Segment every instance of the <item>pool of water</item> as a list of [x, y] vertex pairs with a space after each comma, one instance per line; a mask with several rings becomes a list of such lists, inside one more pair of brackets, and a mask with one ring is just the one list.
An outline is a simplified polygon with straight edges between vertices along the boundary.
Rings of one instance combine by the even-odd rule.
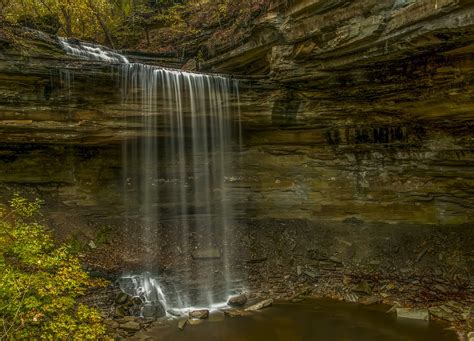
[[387, 306], [374, 306], [368, 307], [340, 302], [324, 300], [308, 300], [300, 303], [277, 303], [273, 306], [245, 317], [226, 317], [220, 312], [213, 313], [210, 318], [197, 325], [187, 325], [182, 332], [177, 327], [177, 321], [173, 321], [168, 325], [155, 327], [136, 335], [136, 339], [161, 340], [184, 340], [203, 341], [207, 340], [244, 341], [280, 340], [285, 341], [312, 340], [352, 340], [356, 341], [427, 340], [433, 341], [450, 340], [457, 340], [455, 333], [444, 329], [448, 326], [439, 323], [404, 319], [397, 319], [396, 314], [386, 314]]

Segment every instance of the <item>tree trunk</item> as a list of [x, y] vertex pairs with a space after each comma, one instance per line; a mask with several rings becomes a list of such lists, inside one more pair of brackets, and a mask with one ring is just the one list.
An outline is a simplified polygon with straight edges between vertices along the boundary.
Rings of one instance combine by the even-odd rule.
[[114, 48], [114, 44], [109, 30], [106, 24], [97, 9], [93, 3], [93, 0], [88, 0], [89, 7], [99, 23], [99, 24], [104, 32], [107, 41], [111, 48]]
[[149, 31], [148, 27], [145, 27], [145, 30], [147, 42], [147, 47], [150, 47], [150, 38]]
[[61, 10], [62, 13], [65, 21], [65, 31], [67, 36], [70, 37], [72, 36], [72, 32], [71, 17], [69, 13], [66, 8], [62, 7]]

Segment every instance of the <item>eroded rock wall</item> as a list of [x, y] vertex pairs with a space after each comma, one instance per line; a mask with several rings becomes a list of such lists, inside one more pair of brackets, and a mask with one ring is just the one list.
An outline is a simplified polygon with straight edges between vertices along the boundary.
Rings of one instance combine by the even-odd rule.
[[246, 44], [204, 63], [207, 68], [238, 73], [246, 69], [246, 63], [263, 66], [253, 74], [264, 75], [280, 88], [261, 94], [254, 88], [243, 92], [243, 119], [246, 133], [245, 169], [252, 169], [252, 175], [247, 178], [252, 189], [248, 197], [250, 210], [256, 215], [316, 219], [344, 220], [353, 216], [365, 221], [394, 223], [459, 224], [472, 222], [473, 155], [472, 151], [473, 73], [473, 7], [468, 1], [291, 1], [282, 3], [260, 20], [259, 25]]
[[[203, 63], [204, 70], [229, 73], [241, 78], [240, 105], [243, 145], [235, 150], [236, 175], [228, 180], [240, 219], [250, 221], [248, 234], [255, 237], [247, 242], [250, 254], [264, 244], [268, 252], [262, 256], [251, 256], [269, 275], [281, 265], [283, 273], [312, 263], [308, 251], [319, 249], [325, 254], [349, 262], [354, 255], [348, 251], [355, 244], [359, 264], [386, 265], [386, 269], [413, 265], [419, 254], [428, 247], [428, 260], [445, 268], [457, 264], [456, 273], [472, 274], [472, 239], [468, 236], [473, 220], [473, 186], [474, 172], [472, 122], [473, 118], [473, 8], [471, 2], [461, 0], [389, 1], [314, 1], [276, 3], [273, 11], [262, 17], [244, 44]], [[58, 226], [69, 226], [67, 217], [78, 217], [72, 230], [85, 231], [90, 222], [92, 239], [99, 219], [114, 218], [114, 226], [120, 229], [124, 197], [121, 156], [122, 143], [141, 136], [143, 127], [133, 119], [140, 114], [140, 107], [124, 103], [116, 73], [109, 66], [81, 63], [51, 50], [56, 44], [44, 37], [42, 45], [28, 54], [11, 43], [2, 44], [0, 63], [0, 176], [5, 196], [15, 190], [33, 189], [34, 194], [47, 198]], [[410, 248], [401, 253], [379, 250], [386, 247], [384, 240], [396, 250], [409, 242]], [[279, 235], [277, 251], [269, 246], [274, 235]], [[304, 219], [301, 230], [291, 223], [296, 219]], [[393, 264], [385, 262], [392, 254], [397, 259]], [[124, 255], [121, 261], [140, 262]], [[427, 244], [422, 236], [432, 233]], [[264, 217], [269, 223], [254, 223]], [[441, 244], [445, 256], [438, 256]], [[433, 269], [425, 263], [427, 274]]]

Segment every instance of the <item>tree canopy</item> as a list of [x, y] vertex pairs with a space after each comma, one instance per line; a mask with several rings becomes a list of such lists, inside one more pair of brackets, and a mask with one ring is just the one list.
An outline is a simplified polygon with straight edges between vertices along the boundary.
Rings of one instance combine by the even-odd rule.
[[[191, 35], [196, 35], [205, 30], [212, 28], [217, 28], [216, 35], [234, 36], [235, 27], [246, 25], [250, 17], [262, 10], [272, 0], [0, 0], [0, 19], [6, 21], [53, 34], [106, 44], [112, 47], [144, 48], [165, 43], [179, 45], [177, 41], [188, 40]], [[152, 50], [157, 51], [156, 46]]]
[[24, 26], [45, 31], [49, 33], [107, 43], [114, 46], [113, 33], [130, 20], [140, 22], [140, 17], [155, 10], [163, 9], [181, 2], [170, 0], [0, 0], [0, 9], [3, 19], [12, 22], [18, 23]]

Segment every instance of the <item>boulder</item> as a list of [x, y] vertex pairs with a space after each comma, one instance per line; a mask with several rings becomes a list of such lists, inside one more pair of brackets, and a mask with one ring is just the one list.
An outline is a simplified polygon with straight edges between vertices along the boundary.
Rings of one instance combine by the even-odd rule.
[[344, 294], [344, 299], [346, 302], [355, 303], [359, 302], [359, 296], [356, 294], [354, 293]]
[[228, 310], [224, 311], [224, 315], [230, 317], [239, 317], [248, 316], [252, 314], [248, 311], [236, 309], [230, 309], [232, 310]]
[[265, 300], [251, 306], [245, 309], [247, 311], [256, 311], [269, 307], [273, 304], [273, 299], [270, 298], [270, 299]]
[[166, 311], [163, 305], [159, 302], [146, 302], [141, 309], [141, 314], [144, 318], [149, 319], [153, 319], [160, 318], [166, 316]]
[[429, 321], [430, 317], [430, 312], [426, 309], [405, 308], [397, 308], [396, 310], [398, 318], [402, 318], [420, 320]]
[[359, 283], [353, 288], [354, 293], [355, 292], [358, 293], [362, 293], [367, 295], [371, 295], [372, 294], [372, 290], [368, 282], [367, 281], [363, 281]]
[[200, 309], [202, 310], [197, 310], [189, 312], [189, 317], [192, 319], [205, 319], [209, 317], [209, 310], [205, 309]]
[[136, 332], [140, 330], [141, 328], [140, 324], [137, 322], [133, 321], [129, 321], [125, 323], [120, 325], [120, 328], [126, 331], [132, 332]]
[[117, 295], [115, 299], [115, 303], [120, 304], [125, 304], [129, 298], [129, 295], [125, 293], [122, 292], [118, 294]]
[[444, 320], [451, 322], [455, 322], [457, 319], [455, 315], [452, 311], [450, 311], [443, 306], [438, 306], [440, 307], [433, 307], [429, 308], [429, 312], [431, 315]]
[[381, 302], [381, 298], [380, 298], [376, 296], [368, 296], [366, 297], [362, 297], [364, 298], [360, 299], [359, 303], [363, 304], [368, 306], [376, 304], [380, 302]]
[[120, 325], [117, 321], [111, 320], [106, 320], [105, 323], [109, 330], [113, 330], [119, 328], [120, 326]]
[[246, 294], [243, 294], [239, 295], [233, 296], [228, 299], [227, 305], [232, 306], [242, 306], [246, 304], [248, 299]]
[[187, 319], [181, 319], [183, 320], [179, 320], [178, 323], [178, 329], [182, 331], [183, 331], [188, 321]]
[[126, 313], [123, 307], [119, 306], [115, 308], [114, 315], [119, 318], [125, 317]]

